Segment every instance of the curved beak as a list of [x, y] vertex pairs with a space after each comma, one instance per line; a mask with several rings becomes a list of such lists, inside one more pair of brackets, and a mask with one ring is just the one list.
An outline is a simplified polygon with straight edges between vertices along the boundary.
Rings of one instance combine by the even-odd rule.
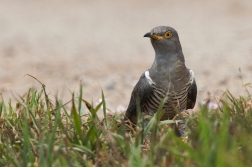
[[162, 39], [163, 37], [150, 32], [146, 33], [143, 37], [148, 37], [152, 39]]
[[151, 36], [151, 32], [149, 32], [147, 33], [142, 37], [150, 37]]

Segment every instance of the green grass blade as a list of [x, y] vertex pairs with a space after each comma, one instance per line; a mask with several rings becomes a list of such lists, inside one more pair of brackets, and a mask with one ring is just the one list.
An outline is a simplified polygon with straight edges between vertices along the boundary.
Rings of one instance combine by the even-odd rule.
[[28, 121], [25, 117], [23, 131], [24, 136], [23, 141], [23, 146], [24, 144], [22, 151], [22, 159], [23, 165], [21, 166], [26, 167], [27, 167], [30, 162], [28, 161], [30, 160], [29, 157], [31, 155], [29, 155], [31, 152], [30, 142], [29, 131], [28, 125]]
[[104, 120], [106, 127], [107, 125], [107, 119], [106, 116], [107, 118], [106, 111], [106, 103], [104, 93], [102, 89], [102, 100], [103, 110]]
[[48, 149], [47, 155], [48, 159], [48, 166], [51, 166], [53, 162], [53, 158], [52, 160], [53, 155], [54, 141], [55, 143], [56, 130], [57, 130], [60, 118], [60, 109], [58, 101], [57, 104], [56, 116], [53, 129], [49, 140]]
[[71, 115], [74, 125], [74, 131], [76, 132], [76, 136], [78, 136], [78, 139], [82, 141], [83, 141], [84, 137], [83, 138], [82, 128], [81, 130], [82, 123], [79, 115], [76, 109], [74, 99], [74, 93], [72, 96], [72, 102]]

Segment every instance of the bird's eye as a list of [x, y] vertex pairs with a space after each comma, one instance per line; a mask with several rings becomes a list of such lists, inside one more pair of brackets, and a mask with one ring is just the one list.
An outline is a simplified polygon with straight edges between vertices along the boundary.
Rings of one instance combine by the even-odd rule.
[[164, 36], [166, 36], [164, 37], [168, 39], [172, 37], [172, 32], [171, 31], [166, 31], [168, 32], [165, 32]]

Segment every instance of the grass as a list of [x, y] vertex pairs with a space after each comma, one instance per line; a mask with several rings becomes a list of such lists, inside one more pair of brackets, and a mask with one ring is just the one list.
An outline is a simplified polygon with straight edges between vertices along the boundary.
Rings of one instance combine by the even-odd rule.
[[[46, 93], [44, 84], [40, 90], [29, 89], [27, 94], [19, 99], [17, 105], [13, 104], [11, 98], [8, 103], [3, 100], [0, 104], [0, 166], [14, 166], [18, 167], [37, 166], [43, 167], [58, 166], [121, 166], [144, 167], [161, 166], [214, 167], [235, 167], [252, 166], [252, 111], [250, 89], [249, 85], [246, 84], [247, 96], [235, 98], [228, 90], [221, 98], [220, 103], [220, 107], [216, 109], [211, 109], [204, 105], [200, 105], [198, 113], [183, 117], [187, 125], [187, 136], [182, 138], [177, 137], [173, 132], [174, 120], [159, 122], [162, 110], [160, 109], [153, 118], [147, 118], [139, 113], [139, 120], [136, 129], [129, 132], [130, 127], [123, 121], [123, 115], [109, 115], [106, 111], [106, 103], [104, 93], [101, 94], [102, 102], [95, 106], [89, 103], [82, 98], [82, 86], [80, 86], [79, 96], [72, 95], [71, 107], [69, 108], [56, 98], [53, 100], [49, 99]], [[104, 119], [102, 121], [97, 115], [97, 110], [103, 108]], [[85, 112], [83, 108], [84, 104], [88, 107], [89, 111]], [[148, 125], [144, 126], [145, 119], [150, 119]]]

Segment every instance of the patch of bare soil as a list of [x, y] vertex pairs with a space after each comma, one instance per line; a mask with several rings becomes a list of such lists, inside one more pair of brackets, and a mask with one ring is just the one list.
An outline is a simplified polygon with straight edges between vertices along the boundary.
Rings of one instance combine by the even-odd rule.
[[47, 86], [47, 90], [52, 97], [56, 94], [65, 101], [71, 98], [70, 91], [78, 91], [80, 80], [83, 84], [83, 96], [88, 101], [98, 102], [103, 88], [107, 101], [107, 107], [113, 110], [123, 110], [127, 107], [132, 90], [142, 73], [151, 66], [154, 58], [154, 51], [148, 39], [143, 38], [144, 34], [156, 26], [165, 25], [173, 27], [178, 31], [186, 61], [186, 66], [194, 71], [198, 87], [198, 102], [202, 101], [209, 91], [211, 95], [220, 94], [227, 89], [237, 95], [244, 95], [238, 69], [241, 68], [244, 83], [252, 82], [252, 1], [240, 0], [205, 1], [194, 0], [188, 1], [151, 1], [141, 0], [136, 2], [131, 0], [126, 2], [118, 0], [102, 1], [91, 1], [81, 0], [67, 1], [43, 1], [17, 0], [7, 1], [1, 0], [0, 8], [0, 91], [5, 99], [25, 93], [29, 87], [41, 88], [41, 86], [33, 79], [23, 75], [32, 74]]

